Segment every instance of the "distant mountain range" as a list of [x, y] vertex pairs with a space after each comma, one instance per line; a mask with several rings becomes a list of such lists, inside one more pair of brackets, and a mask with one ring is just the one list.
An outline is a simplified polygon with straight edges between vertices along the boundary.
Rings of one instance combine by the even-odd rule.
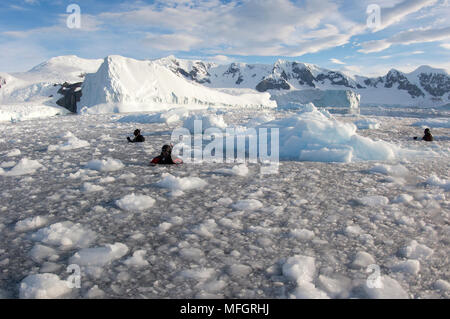
[[[206, 107], [215, 105], [222, 106], [258, 106], [275, 107], [277, 102], [305, 102], [311, 95], [327, 103], [333, 103], [334, 96], [343, 99], [335, 104], [346, 105], [348, 100], [350, 105], [360, 104], [369, 106], [388, 105], [392, 106], [435, 107], [450, 105], [450, 77], [446, 71], [423, 66], [410, 73], [404, 73], [393, 69], [384, 76], [375, 78], [360, 76], [351, 77], [341, 72], [326, 69], [311, 64], [279, 60], [272, 64], [256, 64], [234, 63], [222, 65], [200, 61], [178, 59], [173, 56], [151, 61], [141, 61], [118, 56], [111, 56], [104, 59], [94, 60], [84, 59], [74, 56], [63, 56], [53, 58], [35, 67], [28, 72], [7, 74], [0, 72], [0, 104], [61, 105], [74, 112], [84, 106], [93, 107], [100, 104], [133, 105], [132, 111], [162, 109], [174, 104]], [[116, 111], [122, 109], [110, 106], [109, 110]]]

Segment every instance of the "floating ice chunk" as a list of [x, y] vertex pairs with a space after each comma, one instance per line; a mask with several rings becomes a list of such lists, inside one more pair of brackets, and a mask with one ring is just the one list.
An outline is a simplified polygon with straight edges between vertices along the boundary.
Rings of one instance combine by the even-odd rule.
[[99, 192], [104, 190], [104, 188], [100, 186], [86, 182], [87, 183], [84, 183], [82, 187], [82, 191], [85, 193]]
[[19, 176], [24, 175], [33, 174], [39, 169], [43, 168], [43, 166], [39, 162], [35, 160], [31, 160], [27, 158], [24, 158], [20, 160], [18, 164], [14, 166], [11, 170], [5, 172], [3, 169], [0, 171], [0, 175], [7, 176]]
[[228, 268], [228, 272], [230, 276], [235, 277], [245, 277], [249, 275], [253, 271], [251, 267], [247, 265], [239, 264], [233, 264]]
[[449, 292], [450, 290], [450, 283], [444, 280], [440, 279], [435, 282], [434, 287], [435, 289], [440, 290], [445, 292]]
[[292, 296], [293, 297], [301, 299], [324, 299], [329, 298], [326, 293], [318, 289], [313, 283], [314, 278], [316, 271], [315, 262], [314, 258], [306, 256], [298, 255], [288, 259], [282, 268], [282, 272], [284, 276], [293, 281], [297, 283], [297, 287], [294, 292]]
[[282, 272], [284, 276], [300, 285], [305, 283], [309, 283], [313, 281], [316, 271], [314, 258], [307, 256], [297, 255], [288, 259], [282, 268]]
[[315, 233], [312, 231], [305, 229], [292, 229], [290, 233], [292, 237], [296, 238], [303, 241], [307, 241], [311, 240], [315, 237]]
[[224, 129], [228, 126], [226, 122], [224, 120], [222, 115], [192, 115], [185, 120], [183, 124], [183, 127], [187, 129], [192, 133], [195, 133], [195, 128], [194, 126], [196, 121], [200, 121], [201, 123], [201, 127], [202, 131], [204, 131], [209, 128], [213, 128]]
[[245, 126], [248, 127], [253, 127], [275, 120], [275, 117], [271, 115], [263, 115], [251, 119]]
[[60, 279], [57, 275], [53, 274], [38, 274], [34, 275], [31, 275], [25, 278], [20, 284], [19, 293], [19, 297], [22, 299], [53, 299], [62, 298], [70, 294], [72, 290], [69, 286], [68, 282]]
[[13, 161], [10, 161], [6, 162], [2, 162], [2, 164], [0, 166], [2, 168], [10, 168], [15, 166], [16, 164], [17, 163]]
[[158, 226], [158, 233], [164, 233], [168, 231], [169, 229], [173, 227], [172, 223], [164, 222], [162, 223]]
[[351, 283], [351, 279], [343, 276], [339, 276], [335, 278], [331, 278], [323, 275], [318, 276], [318, 285], [330, 296], [334, 298], [348, 298], [350, 291], [352, 287]]
[[94, 299], [98, 298], [102, 298], [105, 296], [105, 292], [102, 290], [96, 285], [95, 285], [86, 293], [85, 298]]
[[400, 249], [400, 251], [401, 255], [407, 258], [412, 259], [425, 260], [429, 258], [434, 253], [433, 249], [430, 248], [425, 245], [421, 244], [419, 244], [416, 240], [412, 240], [408, 245]]
[[244, 164], [240, 165], [237, 165], [230, 169], [221, 169], [214, 171], [214, 173], [226, 175], [237, 176], [247, 176], [249, 172], [249, 171], [248, 167]]
[[380, 279], [380, 284], [381, 282], [380, 288], [370, 288], [369, 285], [364, 285], [364, 290], [370, 299], [410, 299], [407, 293], [397, 281], [387, 276], [382, 276]]
[[139, 267], [144, 267], [148, 265], [149, 265], [148, 261], [144, 259], [145, 254], [146, 256], [146, 251], [144, 250], [138, 250], [133, 253], [133, 256], [124, 261], [124, 264], [128, 265], [126, 266]]
[[369, 129], [379, 129], [381, 125], [379, 121], [372, 119], [362, 119], [354, 122], [358, 129], [362, 130]]
[[8, 157], [14, 157], [19, 156], [21, 155], [21, 151], [18, 149], [14, 149], [12, 150], [5, 155]]
[[106, 178], [102, 178], [98, 181], [103, 184], [109, 183], [111, 183], [115, 182], [115, 178], [113, 177], [104, 177]]
[[329, 299], [328, 295], [323, 291], [322, 291], [316, 287], [313, 283], [307, 282], [296, 288], [292, 296], [298, 299]]
[[70, 264], [76, 264], [82, 266], [98, 267], [102, 267], [116, 260], [121, 258], [128, 253], [128, 247], [120, 242], [115, 244], [108, 244], [102, 247], [90, 248], [86, 248], [79, 251], [72, 256], [69, 261]]
[[193, 279], [197, 281], [202, 282], [206, 281], [215, 275], [215, 270], [212, 268], [197, 268], [199, 269], [194, 269], [184, 270], [180, 272], [180, 276], [190, 279]]
[[161, 180], [155, 184], [156, 186], [169, 189], [173, 191], [185, 191], [195, 189], [199, 189], [204, 187], [208, 184], [201, 179], [196, 177], [186, 177], [184, 178], [176, 177], [168, 173], [164, 173]]
[[61, 137], [67, 140], [65, 142], [58, 145], [50, 145], [48, 146], [48, 150], [49, 152], [58, 151], [62, 151], [60, 152], [71, 150], [88, 147], [90, 146], [89, 142], [82, 140], [79, 139], [74, 135], [70, 132], [68, 132]]
[[446, 191], [449, 191], [450, 189], [450, 181], [449, 181], [445, 179], [441, 179], [438, 177], [434, 175], [431, 176], [431, 177], [427, 179], [426, 183], [430, 185], [435, 186], [442, 188]]
[[55, 250], [49, 247], [43, 245], [37, 244], [36, 244], [29, 253], [30, 257], [35, 261], [39, 263], [46, 259], [52, 258], [52, 260], [53, 260], [59, 257], [58, 256]]
[[396, 272], [400, 272], [407, 273], [413, 275], [415, 275], [419, 273], [420, 269], [420, 262], [417, 260], [405, 260], [407, 261], [402, 261], [397, 263], [393, 265], [391, 269]]
[[362, 230], [360, 226], [356, 225], [348, 225], [344, 230], [344, 234], [351, 237], [360, 235], [361, 233], [362, 235]]
[[383, 196], [379, 196], [375, 195], [376, 196], [369, 196], [363, 197], [358, 200], [362, 205], [373, 207], [382, 206], [389, 204], [389, 200], [388, 198]]
[[406, 194], [400, 194], [392, 201], [395, 203], [408, 203], [414, 200], [414, 197], [410, 195]]
[[213, 233], [217, 227], [217, 225], [214, 220], [215, 219], [209, 219], [201, 224], [193, 230], [194, 233], [201, 236], [208, 238], [212, 238], [214, 236]]
[[378, 173], [391, 176], [403, 176], [408, 174], [409, 170], [405, 167], [402, 165], [385, 165], [381, 164], [375, 166], [370, 169], [370, 172], [374, 173]]
[[223, 198], [221, 198], [216, 202], [220, 205], [225, 207], [230, 205], [234, 202], [233, 201], [231, 198], [227, 197]]
[[143, 211], [148, 209], [152, 207], [155, 203], [156, 202], [152, 197], [144, 195], [137, 195], [133, 194], [128, 195], [119, 200], [116, 201], [116, 205], [123, 210], [130, 211]]
[[160, 112], [152, 115], [144, 114], [130, 115], [123, 117], [116, 122], [120, 123], [137, 123], [142, 124], [163, 123], [170, 124], [186, 119], [189, 115], [189, 111], [184, 108], [175, 108], [165, 112]]
[[393, 160], [399, 150], [398, 146], [382, 141], [374, 141], [368, 138], [360, 136], [356, 133], [357, 129], [353, 123], [347, 123], [341, 122], [332, 117], [328, 117], [318, 110], [312, 105], [309, 109], [290, 117], [266, 123], [257, 128], [279, 128], [279, 141], [280, 159], [285, 160], [302, 160], [326, 162], [342, 162], [374, 160]]
[[357, 253], [353, 261], [352, 266], [355, 268], [365, 268], [369, 266], [370, 265], [375, 264], [375, 259], [371, 255], [366, 252], [363, 252], [361, 251]]
[[60, 247], [62, 249], [69, 249], [77, 247], [82, 248], [89, 246], [96, 238], [96, 234], [90, 230], [84, 228], [79, 224], [74, 224], [71, 222], [60, 222], [49, 226], [38, 231], [31, 236], [32, 240], [41, 242], [48, 245]]
[[103, 172], [108, 172], [120, 170], [124, 168], [126, 166], [119, 160], [118, 160], [111, 158], [107, 158], [104, 160], [93, 160], [88, 163], [87, 166], [90, 169]]
[[260, 209], [264, 206], [263, 205], [259, 200], [253, 199], [248, 199], [246, 200], [241, 200], [237, 202], [233, 205], [232, 206], [235, 210], [246, 211], [252, 211]]
[[180, 255], [183, 259], [193, 261], [197, 261], [203, 257], [204, 257], [204, 252], [197, 248], [184, 248], [179, 251]]
[[40, 228], [44, 226], [48, 223], [48, 219], [45, 217], [39, 216], [35, 216], [37, 217], [31, 217], [17, 222], [15, 226], [15, 230], [19, 232], [23, 232]]

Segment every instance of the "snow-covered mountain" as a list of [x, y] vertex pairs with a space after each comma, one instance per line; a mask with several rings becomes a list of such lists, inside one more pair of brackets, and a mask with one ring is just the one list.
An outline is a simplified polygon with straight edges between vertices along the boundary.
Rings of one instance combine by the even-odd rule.
[[265, 106], [274, 107], [276, 101], [304, 103], [311, 95], [317, 96], [317, 101], [333, 101], [333, 96], [341, 99], [328, 106], [347, 105], [352, 108], [356, 102], [369, 106], [384, 105], [395, 105], [419, 107], [435, 107], [450, 104], [450, 77], [446, 71], [423, 66], [408, 74], [393, 69], [385, 76], [374, 78], [359, 76], [351, 77], [341, 72], [325, 69], [311, 64], [279, 60], [272, 64], [256, 64], [234, 63], [222, 65], [200, 61], [178, 59], [172, 56], [152, 61], [140, 61], [116, 56], [95, 60], [84, 59], [74, 56], [62, 56], [53, 58], [33, 68], [27, 72], [7, 74], [0, 72], [0, 118], [8, 120], [16, 117], [15, 113], [23, 107], [31, 114], [58, 114], [65, 111], [60, 106], [73, 111], [86, 106], [91, 108], [99, 104], [110, 104], [105, 110], [118, 111], [111, 106], [130, 104], [131, 108], [119, 110], [154, 110], [176, 105], [200, 108], [211, 105], [222, 106]]
[[169, 68], [176, 74], [187, 79], [212, 88], [250, 88], [261, 92], [272, 91], [284, 91], [312, 89], [329, 90], [352, 90], [361, 95], [361, 103], [367, 105], [380, 105], [436, 106], [450, 104], [450, 78], [445, 70], [435, 69], [425, 66], [420, 67], [414, 72], [407, 74], [392, 69], [385, 77], [371, 78], [360, 76], [350, 77], [341, 72], [325, 69], [311, 64], [279, 60], [273, 65], [234, 63], [227, 65], [219, 65], [197, 61], [181, 60], [172, 56], [155, 61]]

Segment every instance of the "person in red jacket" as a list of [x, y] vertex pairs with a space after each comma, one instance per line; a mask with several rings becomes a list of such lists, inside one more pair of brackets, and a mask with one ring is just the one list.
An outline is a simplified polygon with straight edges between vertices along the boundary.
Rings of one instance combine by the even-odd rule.
[[162, 147], [162, 151], [160, 156], [156, 157], [152, 160], [150, 164], [151, 166], [158, 165], [166, 165], [183, 164], [182, 160], [178, 158], [174, 158], [172, 155], [172, 145], [165, 145]]

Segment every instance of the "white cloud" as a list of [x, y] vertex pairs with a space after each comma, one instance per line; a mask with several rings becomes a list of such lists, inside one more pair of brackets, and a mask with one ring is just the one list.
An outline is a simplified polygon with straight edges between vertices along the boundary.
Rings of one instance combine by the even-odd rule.
[[442, 47], [448, 50], [450, 50], [450, 43], [444, 43], [440, 45]]
[[384, 29], [400, 21], [405, 18], [405, 17], [422, 9], [436, 4], [437, 0], [406, 0], [394, 6], [389, 8], [382, 8], [381, 13], [381, 26], [373, 31], [377, 32]]
[[410, 30], [398, 33], [388, 39], [371, 41], [366, 42], [362, 44], [362, 48], [358, 51], [364, 53], [369, 53], [380, 52], [385, 50], [389, 48], [395, 44], [400, 44], [407, 45], [417, 43], [423, 43], [439, 41], [445, 40], [450, 38], [450, 26], [442, 29], [422, 29]]
[[335, 64], [345, 65], [346, 63], [339, 60], [340, 59], [331, 58], [330, 61]]

